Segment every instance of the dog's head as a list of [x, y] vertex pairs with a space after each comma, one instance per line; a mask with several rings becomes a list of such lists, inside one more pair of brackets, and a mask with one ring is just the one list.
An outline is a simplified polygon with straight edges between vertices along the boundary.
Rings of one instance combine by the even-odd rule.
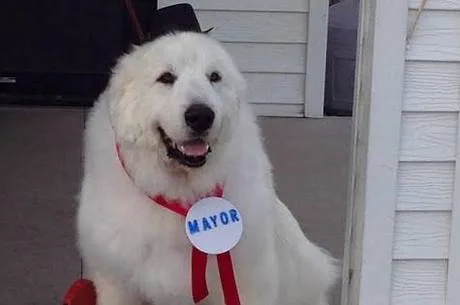
[[148, 149], [157, 154], [165, 162], [171, 162], [190, 168], [202, 167], [212, 155], [214, 148], [224, 145], [230, 138], [238, 117], [239, 106], [244, 90], [244, 81], [228, 53], [215, 41], [203, 34], [187, 32], [164, 36], [152, 42], [136, 48], [120, 60], [115, 69], [108, 89], [110, 116], [118, 140]]

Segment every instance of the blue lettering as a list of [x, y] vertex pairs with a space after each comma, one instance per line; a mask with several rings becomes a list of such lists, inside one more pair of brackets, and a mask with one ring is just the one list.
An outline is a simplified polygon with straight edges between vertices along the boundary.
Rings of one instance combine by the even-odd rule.
[[238, 222], [240, 221], [238, 216], [238, 212], [234, 209], [230, 209], [232, 210], [229, 210], [229, 212], [232, 222]]
[[203, 230], [206, 231], [212, 229], [212, 228], [208, 221], [204, 216], [202, 219], [203, 226]]
[[229, 221], [229, 220], [228, 216], [226, 212], [221, 212], [220, 215], [220, 219], [222, 223], [222, 224], [227, 225]]
[[188, 228], [191, 235], [192, 233], [192, 235], [196, 233], [199, 233], [200, 231], [198, 223], [196, 219], [192, 221], [188, 221]]
[[214, 215], [209, 217], [213, 223], [215, 228], [216, 226], [217, 228], [217, 215]]

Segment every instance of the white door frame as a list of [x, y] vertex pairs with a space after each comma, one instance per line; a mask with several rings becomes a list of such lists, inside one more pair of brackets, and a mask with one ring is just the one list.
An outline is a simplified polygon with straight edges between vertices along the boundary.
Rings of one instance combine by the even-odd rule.
[[324, 99], [325, 81], [326, 59], [328, 20], [329, 0], [310, 0], [309, 3], [307, 29], [306, 63], [304, 113], [305, 117], [314, 117], [318, 118], [323, 117], [324, 111]]
[[343, 282], [342, 287], [342, 305], [391, 305], [391, 285], [393, 228], [394, 224], [400, 132], [401, 111], [403, 98], [403, 84], [408, 8], [407, 0], [361, 0], [360, 9], [360, 22], [358, 32], [357, 66], [356, 70], [353, 127], [353, 150], [351, 168], [349, 204], [348, 208]]

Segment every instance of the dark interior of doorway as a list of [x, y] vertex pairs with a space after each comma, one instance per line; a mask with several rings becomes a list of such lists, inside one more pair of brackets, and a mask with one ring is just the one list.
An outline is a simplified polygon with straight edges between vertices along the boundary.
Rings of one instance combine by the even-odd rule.
[[[63, 0], [59, 1], [49, 0], [23, 0], [19, 1], [8, 0], [0, 2], [0, 80], [0, 104], [14, 104], [66, 106], [89, 106], [106, 85], [110, 69], [119, 55], [136, 42], [136, 36], [124, 1], [102, 0], [97, 1], [89, 0]], [[148, 24], [151, 10], [156, 9], [156, 0], [131, 0], [140, 23]]]
[[351, 116], [353, 111], [354, 86], [357, 38], [357, 31], [359, 16], [359, 0], [331, 0], [329, 10], [328, 39], [327, 43], [325, 93], [324, 112], [326, 116]]

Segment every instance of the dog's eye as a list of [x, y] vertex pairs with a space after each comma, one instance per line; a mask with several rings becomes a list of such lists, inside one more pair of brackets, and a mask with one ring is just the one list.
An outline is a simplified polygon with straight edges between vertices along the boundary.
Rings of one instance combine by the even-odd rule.
[[220, 74], [219, 73], [214, 71], [214, 72], [211, 73], [208, 78], [209, 78], [209, 81], [213, 83], [221, 81], [222, 78]]
[[170, 72], [164, 72], [157, 78], [157, 82], [164, 83], [162, 84], [172, 85], [176, 81], [177, 77], [173, 74]]

